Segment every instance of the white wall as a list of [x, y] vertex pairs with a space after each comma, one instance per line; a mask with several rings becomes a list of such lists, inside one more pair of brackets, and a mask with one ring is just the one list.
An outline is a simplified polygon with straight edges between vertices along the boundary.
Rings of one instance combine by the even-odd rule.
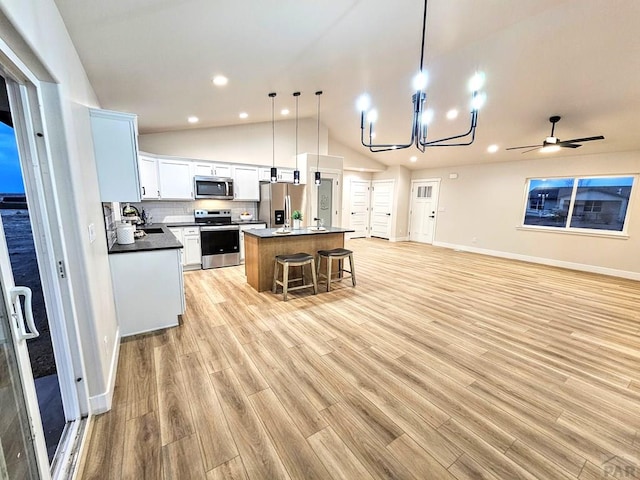
[[[10, 45], [22, 45], [16, 55], [35, 74], [46, 71], [46, 80], [53, 78], [58, 84], [49, 83], [42, 86], [43, 114], [56, 189], [60, 203], [61, 225], [56, 226], [61, 230], [68, 255], [67, 275], [74, 293], [74, 302], [81, 339], [89, 392], [93, 405], [104, 409], [110, 401], [109, 387], [117, 355], [118, 333], [107, 255], [103, 218], [98, 194], [97, 175], [94, 160], [87, 106], [98, 106], [98, 102], [53, 0], [0, 0], [0, 9], [15, 27], [15, 32], [2, 30], [3, 39]], [[87, 229], [90, 223], [95, 226], [98, 241], [89, 244]]]
[[387, 166], [367, 156], [364, 153], [364, 146], [362, 152], [354, 150], [329, 136], [329, 143], [328, 147], [330, 155], [336, 155], [344, 158], [344, 169], [347, 170], [365, 171], [372, 172], [380, 172], [386, 170]]
[[[160, 133], [144, 134], [139, 136], [139, 150], [151, 153], [224, 162], [260, 165], [271, 165], [273, 160], [272, 126], [270, 122], [233, 126], [190, 129]], [[275, 151], [276, 165], [283, 167], [295, 167], [295, 120], [276, 121], [275, 130]], [[312, 119], [299, 119], [298, 153], [317, 151], [317, 122]], [[328, 132], [326, 127], [321, 124], [320, 135], [320, 155], [327, 155]]]
[[[477, 249], [490, 253], [557, 264], [570, 267], [621, 275], [640, 279], [640, 185], [635, 185], [629, 209], [628, 239], [525, 230], [516, 228], [522, 223], [527, 178], [537, 178], [618, 174], [638, 174], [640, 170], [640, 152], [623, 152], [562, 158], [556, 156], [504, 163], [421, 170], [413, 172], [411, 179], [442, 178], [440, 191], [435, 243], [472, 250]], [[449, 173], [458, 173], [458, 179], [449, 179]]]

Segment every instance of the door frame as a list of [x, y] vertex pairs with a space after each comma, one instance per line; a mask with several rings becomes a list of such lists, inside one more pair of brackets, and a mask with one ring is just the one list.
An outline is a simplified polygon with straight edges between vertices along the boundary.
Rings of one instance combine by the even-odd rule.
[[[434, 182], [438, 184], [437, 191], [438, 195], [436, 199], [436, 212], [433, 224], [433, 239], [431, 244], [435, 243], [435, 238], [437, 230], [438, 210], [439, 201], [439, 197], [441, 182], [441, 178], [428, 178], [424, 179], [411, 179], [411, 187], [410, 191], [411, 197], [409, 208], [408, 229], [408, 237], [411, 242], [411, 226], [412, 214], [414, 207], [414, 200], [413, 192], [416, 184], [426, 182]], [[419, 243], [424, 243], [422, 242], [416, 242]]]
[[55, 188], [55, 174], [52, 164], [51, 149], [44, 120], [46, 106], [50, 107], [55, 86], [51, 83], [45, 99], [42, 92], [46, 87], [17, 56], [4, 41], [0, 38], [0, 72], [5, 78], [21, 165], [41, 280], [54, 352], [58, 378], [65, 416], [68, 423], [58, 445], [58, 454], [50, 466], [43, 437], [39, 442], [37, 430], [42, 428], [34, 381], [26, 351], [29, 372], [24, 376], [29, 403], [31, 422], [34, 428], [38, 461], [41, 478], [65, 478], [74, 467], [78, 452], [86, 436], [86, 422], [83, 418], [89, 416], [89, 396], [86, 379], [86, 373], [77, 321], [73, 289], [64, 271], [68, 257], [63, 237], [60, 207]]

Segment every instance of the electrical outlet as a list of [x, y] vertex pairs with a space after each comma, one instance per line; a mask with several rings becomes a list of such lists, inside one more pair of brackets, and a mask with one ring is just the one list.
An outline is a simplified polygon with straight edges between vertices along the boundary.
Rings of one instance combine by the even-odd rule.
[[88, 225], [89, 239], [90, 243], [92, 243], [94, 242], [96, 238], [95, 225], [92, 223]]

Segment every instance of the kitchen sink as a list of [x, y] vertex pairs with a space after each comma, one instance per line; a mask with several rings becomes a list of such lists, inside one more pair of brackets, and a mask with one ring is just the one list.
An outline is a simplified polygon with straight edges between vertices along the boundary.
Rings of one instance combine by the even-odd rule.
[[164, 233], [164, 230], [162, 228], [158, 227], [144, 227], [138, 229], [141, 230], [145, 232], [147, 234], [159, 234]]

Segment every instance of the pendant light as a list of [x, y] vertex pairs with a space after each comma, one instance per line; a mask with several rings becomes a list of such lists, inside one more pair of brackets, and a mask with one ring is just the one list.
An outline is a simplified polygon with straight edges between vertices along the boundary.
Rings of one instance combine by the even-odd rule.
[[274, 114], [275, 108], [275, 101], [276, 93], [272, 92], [267, 95], [271, 98], [271, 109], [272, 131], [272, 155], [273, 161], [272, 166], [270, 172], [270, 183], [277, 183], [277, 169], [275, 166], [275, 112]]
[[298, 169], [298, 114], [299, 100], [300, 92], [294, 92], [293, 95], [295, 99], [295, 107], [296, 111], [295, 116], [295, 160], [296, 166], [294, 172], [294, 179], [293, 183], [299, 186], [300, 182], [300, 172]]
[[317, 162], [315, 176], [315, 185], [320, 187], [321, 181], [321, 175], [319, 169], [319, 157], [320, 135], [320, 97], [323, 93], [322, 91], [318, 91], [314, 93], [317, 97]]

